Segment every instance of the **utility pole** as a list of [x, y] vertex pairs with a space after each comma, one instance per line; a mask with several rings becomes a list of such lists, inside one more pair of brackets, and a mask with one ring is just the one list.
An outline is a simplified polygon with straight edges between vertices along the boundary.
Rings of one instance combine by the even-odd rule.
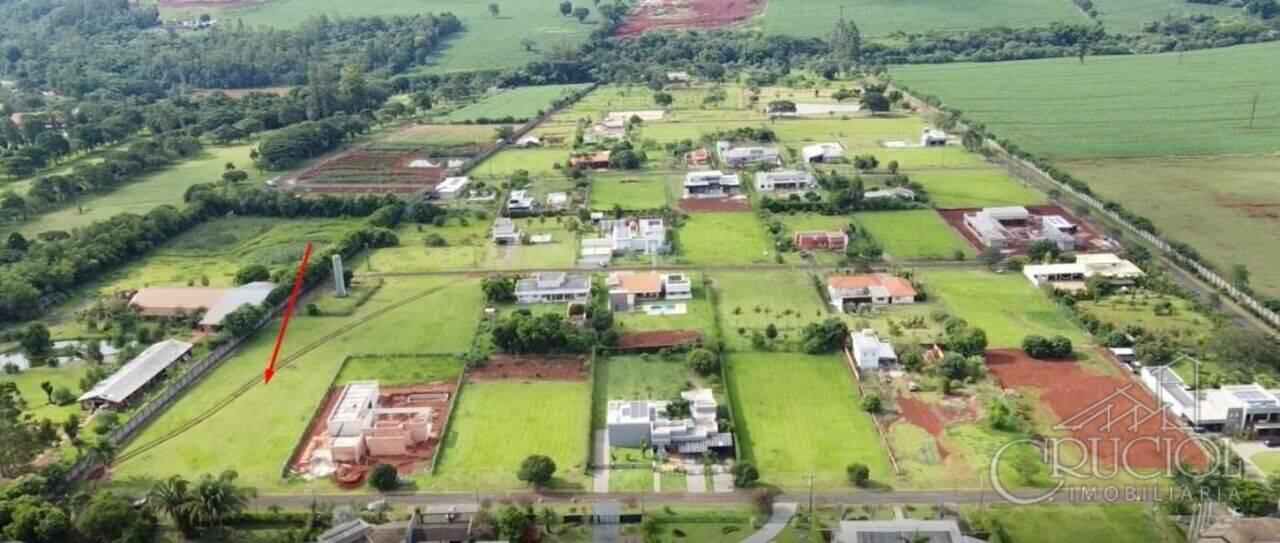
[[1251, 103], [1251, 109], [1249, 119], [1248, 128], [1250, 129], [1254, 128], [1254, 123], [1256, 112], [1257, 107], [1260, 95], [1258, 91], [1254, 91], [1253, 96]]
[[809, 515], [811, 525], [814, 521], [815, 515], [814, 505], [814, 501], [813, 482], [814, 477], [812, 474], [808, 474], [807, 477], [808, 482], [809, 500]]

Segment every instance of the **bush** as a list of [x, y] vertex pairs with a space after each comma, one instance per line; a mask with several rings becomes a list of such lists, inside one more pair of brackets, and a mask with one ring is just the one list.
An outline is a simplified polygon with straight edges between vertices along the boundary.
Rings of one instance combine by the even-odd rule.
[[735, 464], [732, 469], [732, 473], [734, 477], [734, 483], [736, 487], [745, 488], [752, 486], [759, 478], [759, 473], [754, 464], [748, 461], [742, 461]]
[[1043, 359], [1068, 358], [1073, 355], [1073, 345], [1069, 339], [1060, 335], [1049, 338], [1033, 334], [1025, 337], [1022, 342], [1022, 348], [1027, 355], [1033, 358]]
[[557, 467], [554, 461], [549, 457], [542, 455], [531, 455], [522, 462], [518, 475], [518, 479], [537, 487], [542, 487], [551, 481]]
[[700, 348], [691, 350], [686, 358], [686, 364], [689, 369], [701, 376], [705, 377], [717, 374], [720, 370], [720, 362], [716, 354], [707, 349]]
[[868, 466], [862, 463], [852, 463], [847, 466], [846, 471], [848, 479], [853, 485], [860, 487], [865, 487], [868, 483], [870, 479], [870, 472]]
[[398, 484], [398, 474], [396, 468], [388, 464], [382, 463], [378, 463], [372, 470], [369, 475], [368, 480], [370, 486], [380, 491], [387, 491], [394, 490]]
[[259, 264], [251, 264], [238, 270], [234, 279], [236, 285], [243, 285], [252, 282], [269, 280], [270, 273], [266, 266]]
[[769, 488], [761, 488], [752, 492], [751, 497], [751, 501], [757, 512], [762, 515], [770, 515], [772, 512], [775, 498], [777, 494], [776, 490]]
[[862, 409], [867, 412], [872, 414], [876, 414], [882, 412], [882, 400], [877, 396], [867, 396], [862, 399], [861, 405]]

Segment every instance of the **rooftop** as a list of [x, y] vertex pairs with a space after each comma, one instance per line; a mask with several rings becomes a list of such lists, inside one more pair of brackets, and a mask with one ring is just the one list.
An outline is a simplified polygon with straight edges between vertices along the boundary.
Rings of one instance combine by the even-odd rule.
[[264, 302], [275, 287], [274, 283], [263, 281], [247, 283], [229, 290], [223, 295], [215, 305], [209, 308], [200, 322], [201, 325], [220, 325], [227, 315], [245, 305], [258, 305]]
[[175, 362], [191, 351], [193, 344], [170, 339], [152, 345], [79, 398], [79, 401], [98, 399], [115, 403], [123, 402], [151, 381]]
[[892, 297], [916, 296], [916, 290], [907, 279], [883, 273], [875, 273], [850, 276], [832, 276], [827, 279], [828, 288], [838, 290], [867, 290], [877, 287], [882, 288]]

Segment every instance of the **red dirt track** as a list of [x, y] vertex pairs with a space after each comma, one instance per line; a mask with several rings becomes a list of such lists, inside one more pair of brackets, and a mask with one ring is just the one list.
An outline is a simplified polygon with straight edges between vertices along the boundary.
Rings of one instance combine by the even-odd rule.
[[620, 334], [616, 345], [618, 349], [628, 350], [633, 349], [650, 349], [675, 346], [697, 341], [701, 336], [698, 332], [683, 330], [663, 330], [654, 331], [627, 333]]
[[473, 382], [504, 380], [586, 380], [588, 376], [588, 367], [585, 357], [579, 356], [554, 357], [511, 355], [496, 355], [481, 364], [468, 369], [467, 380]]
[[673, 31], [692, 29], [711, 29], [732, 25], [750, 18], [763, 10], [764, 0], [642, 0], [638, 8], [629, 15], [626, 22], [615, 34], [622, 37], [635, 37], [652, 30]]
[[936, 439], [944, 432], [945, 423], [939, 415], [926, 403], [912, 396], [902, 395], [897, 400], [901, 416], [906, 422], [920, 427], [934, 437], [940, 456], [945, 459], [949, 453]]
[[734, 196], [736, 197], [713, 198], [687, 198], [680, 200], [679, 206], [682, 211], [695, 213], [698, 212], [747, 212], [752, 209], [750, 200], [744, 196]]
[[[1155, 414], [1158, 405], [1146, 389], [1134, 381], [1121, 377], [1101, 375], [1085, 370], [1075, 361], [1047, 361], [1035, 360], [1016, 350], [989, 350], [986, 354], [987, 367], [1004, 388], [1033, 389], [1042, 403], [1048, 406], [1069, 435], [1085, 443], [1095, 443], [1091, 447], [1099, 465], [1112, 466], [1124, 463], [1135, 469], [1159, 469], [1174, 468], [1181, 461], [1200, 467], [1206, 466], [1209, 460], [1200, 448], [1189, 445], [1177, 449], [1190, 435], [1165, 411]], [[1071, 450], [1076, 448], [1065, 444], [1064, 449]]]

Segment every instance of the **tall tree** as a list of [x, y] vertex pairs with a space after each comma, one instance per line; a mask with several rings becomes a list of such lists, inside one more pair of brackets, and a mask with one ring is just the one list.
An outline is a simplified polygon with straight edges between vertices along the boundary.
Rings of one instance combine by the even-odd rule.
[[829, 38], [833, 56], [838, 59], [853, 60], [857, 58], [861, 52], [861, 38], [860, 31], [854, 21], [841, 19], [837, 22]]

